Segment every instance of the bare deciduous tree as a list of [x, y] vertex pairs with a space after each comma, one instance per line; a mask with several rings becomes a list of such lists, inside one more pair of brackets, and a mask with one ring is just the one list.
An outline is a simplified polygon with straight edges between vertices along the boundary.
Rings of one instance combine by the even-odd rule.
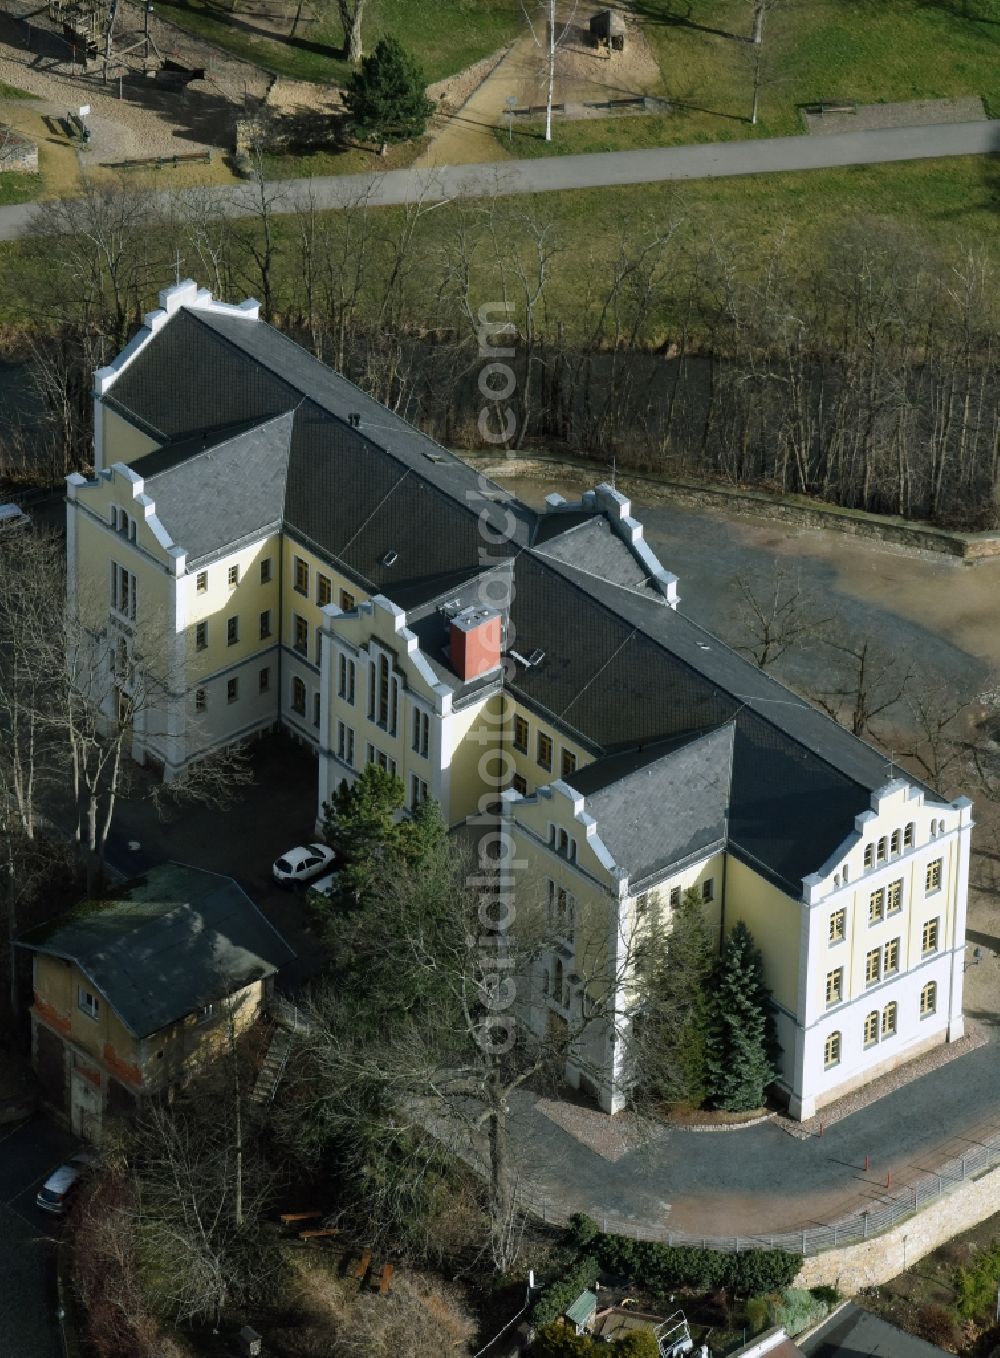
[[871, 734], [872, 721], [884, 715], [905, 697], [911, 672], [910, 666], [896, 655], [888, 653], [872, 637], [864, 637], [855, 642], [840, 642], [827, 637], [824, 643], [840, 657], [845, 671], [840, 681], [813, 695], [821, 707], [837, 720], [849, 727], [854, 735], [861, 737]]
[[735, 576], [733, 584], [739, 598], [734, 619], [737, 639], [733, 643], [735, 649], [751, 658], [759, 668], [766, 670], [806, 639], [819, 640], [830, 619], [822, 615], [817, 600], [804, 589], [798, 576], [778, 562], [767, 581], [753, 581], [744, 575]]

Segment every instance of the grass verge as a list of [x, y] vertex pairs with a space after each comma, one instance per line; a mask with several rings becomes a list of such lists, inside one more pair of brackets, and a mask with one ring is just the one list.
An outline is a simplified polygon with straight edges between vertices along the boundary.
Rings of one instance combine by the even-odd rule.
[[[364, 31], [365, 51], [371, 51], [380, 36], [392, 34], [418, 59], [430, 83], [457, 73], [501, 46], [518, 32], [524, 21], [519, 0], [368, 0]], [[255, 20], [252, 10], [241, 10], [219, 0], [161, 0], [157, 10], [176, 24], [219, 45], [239, 57], [292, 78], [344, 84], [352, 69], [342, 56], [343, 34], [334, 5], [318, 7], [319, 19], [302, 21], [294, 39], [278, 33], [270, 20], [266, 25]], [[295, 11], [294, 3], [288, 11], [289, 30]]]

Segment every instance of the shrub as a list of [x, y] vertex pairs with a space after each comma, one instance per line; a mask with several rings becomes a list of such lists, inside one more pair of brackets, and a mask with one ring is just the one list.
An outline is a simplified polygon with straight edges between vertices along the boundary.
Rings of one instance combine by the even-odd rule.
[[811, 1294], [817, 1301], [827, 1305], [832, 1306], [838, 1303], [840, 1299], [840, 1294], [836, 1287], [825, 1285], [819, 1285], [810, 1289]]
[[968, 1319], [993, 1319], [996, 1300], [996, 1280], [1000, 1275], [1000, 1242], [994, 1241], [989, 1248], [982, 1251], [969, 1267], [961, 1266], [955, 1272], [956, 1303], [959, 1314]]
[[636, 1282], [654, 1292], [667, 1293], [683, 1285], [704, 1289], [719, 1288], [744, 1297], [780, 1291], [792, 1282], [800, 1267], [798, 1256], [779, 1250], [750, 1250], [735, 1254], [726, 1254], [695, 1246], [669, 1246], [608, 1234], [598, 1234], [591, 1247], [602, 1269], [624, 1281]]
[[589, 1255], [582, 1255], [567, 1272], [547, 1286], [536, 1304], [532, 1316], [533, 1324], [537, 1327], [547, 1326], [550, 1322], [558, 1320], [577, 1297], [597, 1280], [599, 1269], [597, 1260]]
[[917, 1331], [922, 1338], [941, 1348], [952, 1348], [956, 1347], [957, 1329], [955, 1316], [948, 1307], [935, 1303], [930, 1303], [921, 1307], [917, 1315]]
[[769, 1327], [771, 1320], [771, 1302], [765, 1297], [751, 1297], [745, 1305], [745, 1314], [748, 1328], [754, 1333], [758, 1333]]
[[531, 1348], [532, 1358], [588, 1358], [595, 1352], [595, 1345], [587, 1336], [577, 1335], [573, 1329], [559, 1320], [554, 1320], [543, 1326], [536, 1336]]
[[635, 1331], [615, 1343], [610, 1351], [614, 1358], [659, 1358], [659, 1346], [653, 1334], [649, 1331]]
[[789, 1336], [794, 1336], [804, 1330], [815, 1320], [820, 1318], [824, 1310], [823, 1306], [809, 1291], [802, 1289], [786, 1288], [781, 1295], [781, 1299], [775, 1310], [775, 1324], [783, 1327]]
[[601, 1232], [596, 1222], [584, 1213], [575, 1213], [570, 1218], [565, 1237], [566, 1243], [578, 1249], [585, 1249]]

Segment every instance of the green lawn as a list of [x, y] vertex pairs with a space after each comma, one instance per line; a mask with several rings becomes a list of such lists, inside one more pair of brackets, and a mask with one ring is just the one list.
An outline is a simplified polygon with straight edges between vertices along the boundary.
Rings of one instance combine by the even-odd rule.
[[[392, 33], [418, 58], [430, 83], [452, 75], [497, 49], [519, 32], [524, 22], [519, 0], [368, 0], [364, 30], [365, 51], [370, 51], [380, 35]], [[159, 0], [158, 10], [173, 22], [214, 42], [245, 59], [294, 78], [344, 83], [351, 67], [340, 56], [344, 36], [333, 4], [316, 4], [323, 17], [319, 22], [302, 22], [294, 41], [279, 40], [256, 25], [251, 12], [238, 7], [234, 16], [230, 0]], [[285, 0], [290, 24], [295, 11], [295, 0]]]
[[546, 146], [536, 125], [514, 128], [514, 153], [532, 156], [803, 133], [798, 105], [818, 101], [890, 102], [981, 95], [990, 114], [1000, 117], [1000, 0], [805, 0], [776, 0], [767, 18], [764, 35], [760, 113], [757, 127], [750, 127], [754, 48], [740, 38], [749, 37], [752, 6], [743, 0], [631, 0], [663, 72], [660, 94], [674, 101], [673, 116], [628, 117], [555, 124], [554, 141]]
[[22, 203], [32, 201], [40, 195], [42, 188], [41, 177], [37, 174], [10, 171], [0, 173], [0, 206]]
[[0, 80], [0, 100], [27, 100], [37, 97], [30, 93], [8, 84]]

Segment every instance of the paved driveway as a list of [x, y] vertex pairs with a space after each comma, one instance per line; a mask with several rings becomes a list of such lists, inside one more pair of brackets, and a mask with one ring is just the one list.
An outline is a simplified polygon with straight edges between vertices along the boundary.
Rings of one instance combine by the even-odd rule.
[[54, 1167], [74, 1151], [79, 1143], [46, 1118], [39, 1115], [11, 1129], [0, 1129], [0, 1340], [0, 1353], [16, 1358], [64, 1358], [56, 1311], [55, 1265], [54, 1251], [61, 1229], [59, 1221], [41, 1212], [33, 1202], [38, 1188]]

